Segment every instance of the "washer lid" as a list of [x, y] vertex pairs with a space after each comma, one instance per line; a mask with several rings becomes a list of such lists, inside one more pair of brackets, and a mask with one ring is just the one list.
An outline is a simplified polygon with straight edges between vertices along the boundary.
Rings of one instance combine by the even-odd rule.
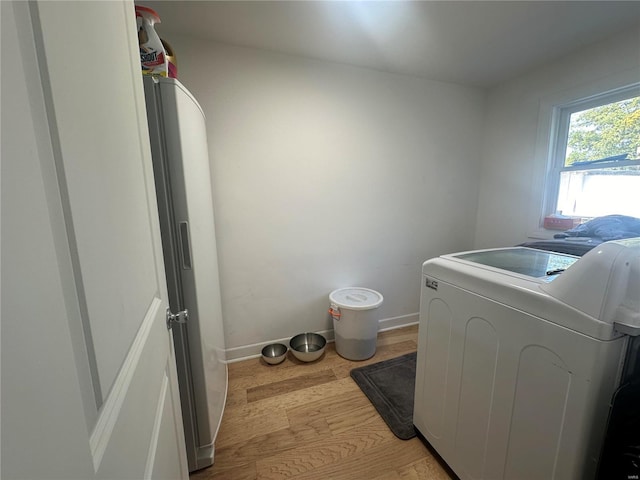
[[383, 296], [378, 292], [372, 289], [356, 287], [350, 287], [335, 290], [330, 294], [329, 298], [331, 302], [339, 307], [355, 310], [365, 310], [377, 308], [383, 301]]

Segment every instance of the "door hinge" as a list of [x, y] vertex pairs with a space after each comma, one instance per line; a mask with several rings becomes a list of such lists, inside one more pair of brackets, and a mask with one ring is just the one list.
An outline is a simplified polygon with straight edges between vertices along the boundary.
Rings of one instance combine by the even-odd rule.
[[166, 318], [167, 328], [170, 329], [172, 328], [174, 324], [183, 324], [187, 323], [188, 317], [188, 310], [186, 309], [175, 314], [172, 313], [168, 307], [166, 310]]

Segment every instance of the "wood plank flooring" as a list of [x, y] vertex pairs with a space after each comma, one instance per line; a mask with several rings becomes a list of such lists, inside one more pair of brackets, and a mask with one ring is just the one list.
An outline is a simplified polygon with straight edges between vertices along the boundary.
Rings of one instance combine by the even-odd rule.
[[419, 437], [406, 441], [396, 438], [349, 375], [351, 369], [402, 355], [417, 350], [417, 325], [379, 333], [376, 354], [372, 359], [358, 362], [346, 360], [337, 354], [333, 343], [329, 344], [322, 358], [312, 363], [299, 362], [290, 353], [282, 364], [271, 366], [258, 359], [229, 364], [229, 390], [227, 404], [216, 444], [214, 466], [192, 473], [189, 480], [252, 480], [257, 479], [334, 480], [450, 480], [453, 475], [436, 460], [424, 442]]

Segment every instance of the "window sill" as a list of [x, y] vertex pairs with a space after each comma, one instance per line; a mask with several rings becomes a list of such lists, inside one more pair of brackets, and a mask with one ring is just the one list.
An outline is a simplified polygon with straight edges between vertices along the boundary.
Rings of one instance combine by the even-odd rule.
[[549, 230], [542, 228], [540, 228], [528, 233], [527, 236], [529, 239], [538, 240], [552, 240], [555, 234], [561, 232], [558, 230]]

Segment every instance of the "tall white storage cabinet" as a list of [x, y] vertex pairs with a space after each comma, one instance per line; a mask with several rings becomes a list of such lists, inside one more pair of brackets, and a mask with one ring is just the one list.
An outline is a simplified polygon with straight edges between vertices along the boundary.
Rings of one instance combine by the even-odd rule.
[[639, 285], [640, 241], [606, 243], [581, 258], [522, 248], [501, 249], [462, 253], [429, 260], [423, 266], [414, 420], [416, 427], [461, 479], [588, 479], [594, 477], [601, 448], [611, 398], [617, 386], [628, 337], [621, 332], [637, 335], [640, 313], [633, 285]]

